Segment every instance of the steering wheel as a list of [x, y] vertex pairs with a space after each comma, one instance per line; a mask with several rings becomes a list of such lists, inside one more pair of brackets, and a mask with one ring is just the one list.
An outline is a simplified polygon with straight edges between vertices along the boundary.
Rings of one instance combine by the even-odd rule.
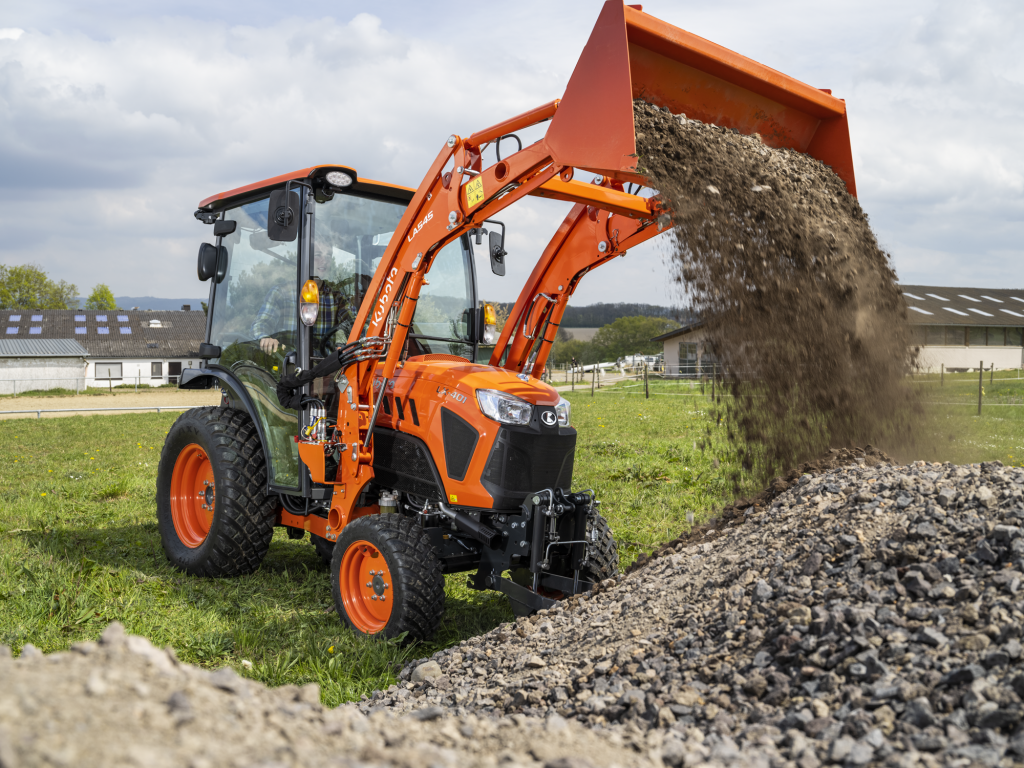
[[333, 325], [329, 330], [325, 332], [321, 338], [319, 349], [323, 357], [329, 356], [334, 350], [334, 346], [331, 342], [332, 338], [337, 331], [346, 326], [350, 332], [353, 321], [351, 313], [348, 308], [344, 308], [342, 311], [342, 316], [340, 320]]

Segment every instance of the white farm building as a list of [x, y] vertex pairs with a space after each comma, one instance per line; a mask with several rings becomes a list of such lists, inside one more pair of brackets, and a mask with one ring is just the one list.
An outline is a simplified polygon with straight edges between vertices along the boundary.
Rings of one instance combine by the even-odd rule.
[[[61, 388], [80, 389], [90, 386], [115, 386], [123, 384], [151, 386], [177, 382], [182, 370], [198, 363], [198, 347], [205, 337], [206, 315], [201, 311], [193, 311], [186, 305], [181, 311], [0, 310], [0, 344], [6, 342], [11, 354], [3, 357], [0, 366], [0, 393], [9, 394], [35, 389]], [[53, 345], [61, 345], [78, 350], [78, 366], [54, 369]], [[36, 374], [44, 370], [49, 371], [45, 376]]]
[[[912, 285], [901, 285], [915, 344], [919, 348], [918, 367], [921, 372], [961, 372], [993, 367], [998, 370], [1024, 368], [1024, 290], [956, 288]], [[652, 339], [663, 342], [666, 374], [694, 377], [709, 373], [714, 360], [700, 320], [693, 320], [684, 326]]]

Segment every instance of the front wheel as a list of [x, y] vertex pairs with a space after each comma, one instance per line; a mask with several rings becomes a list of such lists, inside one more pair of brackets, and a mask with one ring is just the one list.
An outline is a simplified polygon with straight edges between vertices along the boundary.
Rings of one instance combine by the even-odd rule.
[[166, 555], [172, 564], [192, 575], [223, 578], [254, 572], [268, 551], [275, 521], [273, 500], [266, 495], [266, 463], [260, 439], [253, 421], [246, 412], [224, 407], [207, 407], [188, 410], [179, 417], [170, 430], [162, 450], [157, 479], [157, 510], [158, 526]]
[[331, 566], [334, 602], [339, 616], [345, 624], [358, 633], [393, 638], [407, 632], [407, 640], [428, 640], [435, 633], [443, 616], [445, 600], [444, 581], [440, 562], [429, 539], [415, 520], [393, 513], [384, 513], [358, 518], [344, 527], [334, 548]]

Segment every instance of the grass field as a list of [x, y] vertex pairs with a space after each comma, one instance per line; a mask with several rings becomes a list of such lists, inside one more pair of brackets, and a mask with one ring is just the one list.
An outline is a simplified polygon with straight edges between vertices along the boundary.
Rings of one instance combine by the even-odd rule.
[[[164, 556], [155, 524], [155, 474], [162, 442], [177, 414], [135, 414], [0, 422], [0, 642], [17, 650], [28, 641], [50, 653], [96, 635], [114, 618], [159, 645], [172, 645], [183, 660], [210, 667], [230, 664], [242, 674], [271, 684], [319, 682], [325, 703], [332, 705], [392, 684], [401, 663], [477, 634], [513, 618], [503, 595], [466, 590], [464, 574], [447, 577], [448, 608], [441, 630], [434, 642], [403, 648], [391, 643], [357, 638], [343, 628], [331, 608], [329, 574], [307, 541], [291, 541], [279, 530], [260, 571], [248, 577], [221, 580], [189, 578], [170, 568]], [[654, 382], [650, 400], [638, 389], [605, 389], [592, 398], [588, 390], [568, 393], [579, 438], [576, 460], [575, 488], [595, 488], [620, 545], [623, 566], [639, 554], [687, 529], [689, 511], [699, 521], [730, 494], [728, 447], [720, 442], [721, 427], [713, 427], [709, 450], [695, 448], [710, 426], [707, 400], [673, 383]], [[991, 407], [975, 418], [976, 404], [938, 406], [926, 424], [928, 447], [919, 458], [1016, 463], [1024, 452], [1024, 408]], [[937, 400], [962, 397], [948, 379]], [[985, 397], [1016, 397], [1007, 386]]]

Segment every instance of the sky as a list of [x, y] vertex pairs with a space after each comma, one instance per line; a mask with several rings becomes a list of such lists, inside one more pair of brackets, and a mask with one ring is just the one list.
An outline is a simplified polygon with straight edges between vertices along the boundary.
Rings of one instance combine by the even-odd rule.
[[[450, 133], [462, 136], [560, 96], [603, 4], [598, 0], [526, 0], [498, 5], [443, 2], [352, 3], [346, 0], [282, 2], [37, 2], [6, 5], [0, 16], [0, 264], [37, 264], [53, 278], [74, 282], [83, 296], [100, 281], [119, 295], [199, 298], [208, 292], [195, 276], [196, 251], [211, 231], [192, 217], [198, 201], [214, 193], [321, 162], [351, 165], [363, 176], [416, 187]], [[706, 3], [661, 0], [643, 5], [645, 11], [847, 100], [859, 198], [904, 284], [1024, 288], [1024, 56], [1024, 3], [1009, 1], [778, 0], [774, 3], [734, 0]], [[676, 305], [682, 299], [665, 263], [666, 245], [656, 239], [586, 276], [571, 304], [621, 301]], [[533, 198], [506, 210], [508, 275], [498, 279], [479, 263], [482, 298], [512, 301], [569, 205]]]

